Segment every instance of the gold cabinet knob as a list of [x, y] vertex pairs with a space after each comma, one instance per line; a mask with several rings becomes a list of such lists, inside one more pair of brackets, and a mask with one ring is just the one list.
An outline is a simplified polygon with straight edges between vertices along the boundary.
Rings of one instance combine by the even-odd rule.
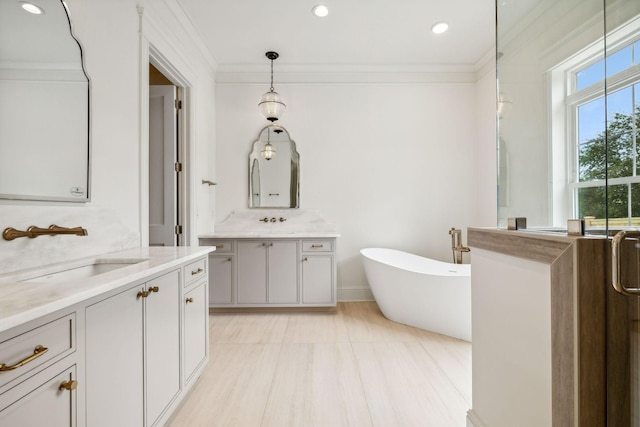
[[78, 384], [79, 383], [75, 380], [67, 380], [69, 381], [64, 381], [60, 384], [59, 389], [60, 390], [66, 390], [71, 391], [76, 389]]
[[149, 292], [144, 290], [137, 292], [137, 298], [145, 298], [149, 296]]
[[186, 299], [186, 303], [193, 303], [194, 301], [192, 297], [190, 297]]
[[154, 292], [156, 293], [159, 292], [159, 288], [158, 286], [154, 286], [149, 288], [149, 293]]

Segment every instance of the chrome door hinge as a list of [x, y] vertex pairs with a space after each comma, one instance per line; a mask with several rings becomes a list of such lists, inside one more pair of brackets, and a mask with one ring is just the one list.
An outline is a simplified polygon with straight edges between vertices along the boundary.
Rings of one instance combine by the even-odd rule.
[[179, 110], [182, 109], [182, 100], [175, 100], [175, 109]]
[[175, 228], [175, 234], [177, 235], [181, 235], [183, 233], [182, 228], [182, 226], [180, 225], [176, 225]]
[[175, 171], [178, 172], [182, 172], [183, 168], [182, 163], [180, 162], [176, 162], [175, 165]]

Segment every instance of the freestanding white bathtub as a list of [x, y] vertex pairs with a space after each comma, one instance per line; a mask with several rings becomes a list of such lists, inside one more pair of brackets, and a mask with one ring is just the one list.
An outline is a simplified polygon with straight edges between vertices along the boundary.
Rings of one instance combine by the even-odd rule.
[[471, 270], [469, 264], [456, 264], [443, 262], [392, 249], [378, 248], [366, 248], [361, 251], [365, 273], [375, 299], [385, 317], [396, 322], [420, 328], [467, 341], [471, 341]]

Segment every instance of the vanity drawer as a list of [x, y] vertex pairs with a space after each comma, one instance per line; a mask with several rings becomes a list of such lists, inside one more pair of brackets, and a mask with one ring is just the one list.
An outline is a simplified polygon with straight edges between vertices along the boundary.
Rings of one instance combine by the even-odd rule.
[[209, 239], [200, 239], [200, 246], [216, 246], [215, 254], [230, 254], [234, 253], [234, 240]]
[[42, 366], [53, 359], [61, 357], [75, 350], [76, 343], [75, 336], [76, 323], [75, 312], [66, 316], [35, 328], [19, 335], [10, 338], [0, 343], [0, 388], [17, 378]]
[[189, 284], [193, 282], [206, 276], [207, 274], [207, 267], [206, 258], [202, 258], [184, 266], [185, 284]]
[[302, 252], [333, 252], [334, 248], [333, 241], [329, 240], [303, 240], [302, 245]]

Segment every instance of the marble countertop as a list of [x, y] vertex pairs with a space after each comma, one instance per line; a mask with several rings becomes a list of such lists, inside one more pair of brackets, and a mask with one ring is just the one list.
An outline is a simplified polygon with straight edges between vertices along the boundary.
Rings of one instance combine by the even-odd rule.
[[199, 238], [333, 238], [340, 237], [336, 224], [325, 219], [319, 212], [311, 210], [289, 209], [255, 209], [251, 210], [241, 210], [232, 212], [229, 217], [222, 222], [215, 224], [215, 231], [208, 233], [199, 234]]
[[293, 238], [291, 239], [299, 238], [333, 238], [340, 237], [340, 233], [336, 232], [293, 232], [289, 233], [283, 232], [282, 233], [270, 231], [260, 232], [251, 231], [251, 232], [236, 231], [236, 232], [229, 231], [225, 232], [213, 232], [206, 234], [202, 234], [197, 237], [202, 238], [216, 238], [220, 239], [225, 238], [229, 239], [246, 238]]
[[[198, 258], [214, 250], [214, 247], [138, 247], [125, 250], [27, 270], [0, 275], [0, 332], [87, 300], [144, 278]], [[61, 271], [69, 270], [97, 262], [109, 264], [122, 262], [131, 264], [118, 269], [95, 275], [91, 277], [38, 283], [36, 278]]]

